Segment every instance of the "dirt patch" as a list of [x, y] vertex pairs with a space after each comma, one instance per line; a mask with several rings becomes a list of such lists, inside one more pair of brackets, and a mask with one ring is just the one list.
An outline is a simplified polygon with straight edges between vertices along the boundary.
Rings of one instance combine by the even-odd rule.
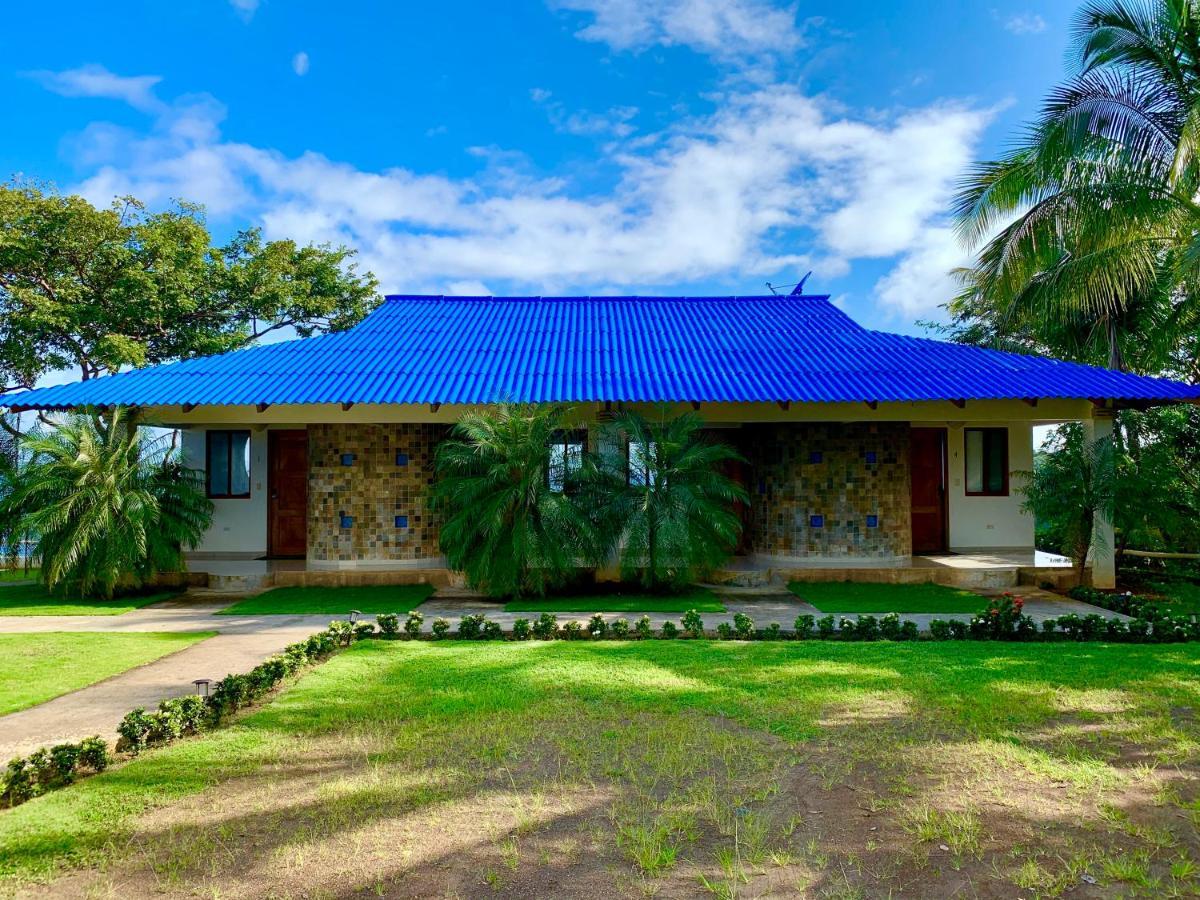
[[[838, 732], [816, 742], [793, 743], [711, 716], [591, 720], [567, 737], [544, 732], [488, 760], [470, 740], [420, 759], [398, 754], [391, 731], [330, 735], [297, 743], [285, 760], [143, 817], [104, 870], [75, 873], [29, 893], [57, 897], [119, 896], [326, 897], [889, 896], [1111, 896], [1124, 890], [1187, 885], [1171, 875], [1171, 863], [1196, 856], [1197, 773], [1194, 769], [1126, 770], [1117, 785], [1091, 792], [984, 744], [931, 744], [919, 731], [883, 727], [888, 747], [878, 746], [879, 717], [832, 716]], [[678, 758], [648, 757], [638, 747], [662, 747], [662, 728], [679, 734]]]

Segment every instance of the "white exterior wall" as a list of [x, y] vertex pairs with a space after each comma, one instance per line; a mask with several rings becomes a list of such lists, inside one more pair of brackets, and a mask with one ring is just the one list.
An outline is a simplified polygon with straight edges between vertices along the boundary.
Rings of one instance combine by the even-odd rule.
[[[193, 552], [263, 556], [267, 554], [267, 429], [259, 428], [251, 430], [250, 474], [251, 495], [248, 499], [212, 499], [214, 508], [213, 523]], [[184, 459], [188, 466], [201, 471], [205, 470], [206, 428], [194, 428], [183, 432], [181, 445]]]
[[1024, 496], [1021, 490], [1023, 479], [1014, 473], [1031, 471], [1033, 466], [1032, 423], [1019, 421], [971, 422], [970, 427], [1006, 427], [1009, 434], [1009, 495], [1002, 497], [967, 496], [965, 486], [964, 424], [955, 422], [948, 429], [948, 452], [949, 494], [948, 498], [949, 544], [951, 550], [986, 548], [1032, 548], [1034, 544], [1034, 521], [1032, 516], [1022, 511]]

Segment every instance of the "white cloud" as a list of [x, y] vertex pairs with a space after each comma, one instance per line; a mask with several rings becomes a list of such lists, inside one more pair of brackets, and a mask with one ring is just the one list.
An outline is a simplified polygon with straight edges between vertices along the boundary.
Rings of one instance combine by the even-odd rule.
[[780, 52], [797, 48], [803, 44], [803, 35], [797, 26], [794, 7], [780, 8], [765, 0], [548, 0], [555, 8], [591, 14], [592, 22], [576, 33], [584, 40], [606, 43], [616, 50], [639, 49], [658, 44], [687, 46], [698, 51], [722, 57], [766, 51]]
[[260, 0], [229, 0], [230, 4], [244, 21], [248, 22], [252, 19], [260, 4]]
[[154, 88], [163, 79], [156, 75], [128, 76], [117, 75], [101, 65], [90, 64], [73, 69], [58, 71], [42, 70], [24, 73], [47, 89], [63, 96], [76, 98], [83, 97], [114, 99], [124, 102], [137, 109], [148, 112], [161, 112], [166, 106], [154, 95]]
[[219, 130], [225, 110], [211, 98], [185, 97], [159, 116], [149, 133], [95, 124], [73, 142], [75, 161], [88, 172], [79, 189], [96, 203], [128, 192], [156, 205], [180, 197], [205, 203], [213, 216], [261, 223], [268, 235], [355, 245], [387, 291], [442, 292], [454, 289], [555, 292], [654, 288], [709, 277], [743, 278], [749, 283], [816, 268], [816, 282], [843, 274], [855, 258], [896, 258], [898, 267], [878, 286], [882, 303], [907, 311], [936, 303], [929, 286], [947, 265], [940, 218], [947, 196], [993, 112], [944, 103], [894, 116], [854, 117], [790, 86], [774, 85], [716, 97], [716, 111], [638, 140], [603, 146], [600, 159], [619, 173], [615, 185], [600, 192], [536, 173], [522, 154], [496, 148], [479, 148], [481, 173], [458, 179], [400, 168], [369, 172], [310, 151], [297, 156], [226, 139]]
[[1046, 30], [1047, 24], [1041, 15], [1031, 13], [1022, 13], [1007, 18], [1004, 22], [1004, 28], [1013, 34], [1020, 35], [1038, 34]]
[[303, 76], [307, 74], [309, 70], [310, 64], [309, 55], [302, 51], [295, 54], [292, 59], [292, 66], [293, 70], [297, 76]]
[[909, 317], [931, 312], [954, 297], [959, 288], [950, 274], [953, 269], [966, 265], [969, 261], [969, 255], [960, 244], [952, 229], [945, 222], [925, 228], [897, 265], [875, 285], [877, 299], [885, 308]]
[[583, 110], [569, 112], [564, 104], [554, 99], [551, 91], [534, 87], [530, 92], [531, 99], [545, 109], [551, 122], [558, 131], [579, 136], [627, 138], [637, 129], [630, 121], [638, 115], [639, 109], [633, 106], [616, 106], [602, 113]]

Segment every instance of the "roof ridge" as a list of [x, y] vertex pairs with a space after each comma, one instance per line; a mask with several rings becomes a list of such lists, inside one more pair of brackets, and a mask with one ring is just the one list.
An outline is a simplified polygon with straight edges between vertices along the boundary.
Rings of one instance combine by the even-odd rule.
[[551, 301], [559, 302], [582, 301], [609, 301], [626, 300], [672, 302], [709, 301], [806, 301], [821, 300], [829, 302], [831, 294], [784, 294], [750, 295], [729, 294], [725, 295], [516, 295], [462, 295], [386, 294], [383, 302], [409, 302], [458, 301], [462, 300], [477, 301], [514, 302]]

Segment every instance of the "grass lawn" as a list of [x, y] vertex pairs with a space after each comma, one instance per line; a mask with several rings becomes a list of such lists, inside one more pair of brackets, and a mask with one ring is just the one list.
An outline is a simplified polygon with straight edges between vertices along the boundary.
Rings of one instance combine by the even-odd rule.
[[668, 595], [659, 595], [628, 591], [597, 592], [519, 600], [508, 603], [503, 609], [507, 612], [615, 612], [685, 612], [695, 608], [698, 612], [721, 613], [726, 611], [720, 599], [709, 589], [693, 587], [679, 593]]
[[842, 582], [792, 582], [787, 586], [791, 592], [824, 613], [878, 614], [889, 612], [906, 613], [960, 613], [973, 614], [986, 607], [986, 599], [973, 592], [930, 583], [918, 584], [885, 584]]
[[0, 569], [0, 583], [36, 580], [40, 574], [40, 569], [36, 568], [32, 568], [27, 571], [22, 568], [16, 568], [12, 569]]
[[821, 896], [922, 896], [1183, 895], [1194, 891], [1200, 868], [1200, 645], [743, 643], [694, 641], [503, 643], [369, 641], [354, 645], [227, 729], [148, 753], [129, 764], [0, 814], [0, 893], [62, 876], [47, 892], [56, 895], [355, 896]]
[[216, 633], [121, 633], [53, 632], [30, 634], [0, 634], [0, 716], [27, 708], [183, 649]]
[[333, 587], [288, 587], [276, 588], [242, 600], [220, 611], [221, 615], [320, 615], [343, 616], [353, 610], [372, 615], [383, 613], [408, 613], [426, 600], [435, 590], [430, 584], [410, 585]]
[[0, 616], [97, 615], [118, 615], [173, 597], [176, 592], [163, 592], [143, 595], [118, 597], [111, 600], [95, 599], [69, 599], [52, 595], [41, 584], [2, 584], [0, 588]]

